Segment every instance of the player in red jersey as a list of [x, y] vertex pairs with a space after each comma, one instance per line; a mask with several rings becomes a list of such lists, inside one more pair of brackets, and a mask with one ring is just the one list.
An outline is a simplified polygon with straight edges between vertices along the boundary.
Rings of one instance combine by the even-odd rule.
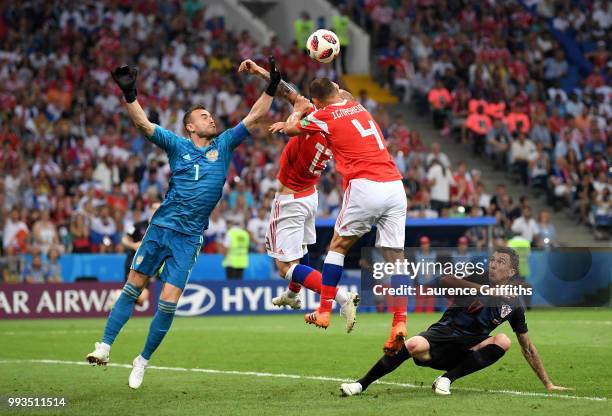
[[[312, 81], [310, 91], [316, 110], [304, 118], [296, 111], [287, 120], [283, 128], [286, 134], [293, 135], [308, 133], [321, 133], [326, 137], [335, 158], [338, 171], [343, 175], [345, 192], [341, 211], [336, 221], [334, 233], [324, 265], [322, 276], [321, 304], [317, 311], [305, 315], [306, 322], [326, 329], [329, 324], [332, 296], [343, 271], [344, 257], [359, 238], [371, 230], [372, 225], [377, 225], [376, 247], [380, 247], [387, 263], [403, 259], [407, 200], [399, 171], [387, 150], [381, 130], [370, 114], [360, 103], [342, 96], [337, 85], [325, 77]], [[406, 334], [406, 298], [399, 302], [395, 302], [392, 330], [384, 348], [390, 354], [400, 349]]]
[[[302, 306], [298, 294], [302, 286], [319, 293], [321, 292], [321, 273], [309, 267], [307, 245], [316, 243], [315, 219], [318, 203], [318, 194], [315, 186], [332, 155], [324, 135], [315, 132], [306, 133], [290, 138], [281, 155], [278, 178], [280, 185], [272, 205], [270, 223], [266, 236], [266, 248], [269, 255], [274, 258], [281, 277], [290, 281], [288, 290], [271, 301], [277, 306], [289, 306], [294, 309], [298, 309]], [[349, 333], [354, 325], [357, 305], [360, 297], [355, 293], [348, 293], [343, 290], [336, 290], [332, 297], [341, 305], [340, 313], [346, 320], [346, 329]], [[249, 59], [241, 64], [239, 71], [253, 74], [268, 79], [268, 72]], [[293, 109], [304, 116], [315, 109], [303, 98]], [[295, 92], [282, 86], [279, 95], [294, 104], [298, 96]]]

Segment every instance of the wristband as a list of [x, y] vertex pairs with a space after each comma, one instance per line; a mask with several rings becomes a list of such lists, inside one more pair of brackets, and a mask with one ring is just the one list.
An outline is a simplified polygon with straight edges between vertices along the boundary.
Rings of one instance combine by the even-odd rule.
[[135, 101], [136, 99], [137, 94], [137, 90], [134, 88], [135, 89], [125, 92], [124, 91], [124, 96], [127, 103], [131, 103]]

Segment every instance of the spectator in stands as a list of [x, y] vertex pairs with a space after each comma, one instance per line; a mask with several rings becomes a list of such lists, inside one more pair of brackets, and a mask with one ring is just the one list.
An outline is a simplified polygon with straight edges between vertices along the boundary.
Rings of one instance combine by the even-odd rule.
[[491, 130], [492, 124], [490, 117], [484, 113], [484, 106], [480, 105], [477, 108], [476, 112], [469, 115], [466, 120], [465, 125], [469, 133], [469, 137], [473, 146], [473, 154], [477, 156], [484, 154], [486, 139], [486, 134]]
[[294, 20], [294, 38], [299, 46], [306, 45], [306, 42], [311, 33], [315, 31], [315, 26], [314, 22], [307, 11], [302, 11], [299, 19]]
[[119, 242], [119, 236], [117, 232], [117, 225], [110, 214], [110, 210], [108, 206], [101, 206], [98, 210], [98, 214], [91, 219], [90, 234], [90, 240], [93, 246], [98, 252], [103, 253], [112, 252], [114, 249], [114, 245]]
[[536, 148], [531, 140], [527, 138], [524, 132], [520, 131], [519, 130], [517, 139], [514, 140], [511, 145], [510, 161], [512, 166], [518, 171], [521, 180], [524, 185], [528, 184], [529, 175], [528, 174], [529, 160], [531, 156], [536, 150]]
[[347, 55], [347, 50], [351, 41], [349, 29], [350, 21], [350, 17], [348, 13], [348, 9], [346, 5], [343, 4], [338, 7], [340, 14], [335, 14], [332, 18], [332, 29], [339, 39], [340, 43], [340, 52], [339, 56], [341, 65], [341, 69], [343, 74], [347, 73], [346, 59]]
[[377, 103], [368, 96], [368, 93], [366, 89], [361, 89], [359, 92], [358, 100], [370, 113], [374, 113], [375, 112], [377, 107]]
[[529, 181], [532, 187], [536, 187], [546, 189], [549, 172], [551, 168], [550, 163], [550, 159], [546, 151], [542, 142], [536, 142], [536, 151], [528, 156], [528, 161]]
[[225, 235], [227, 231], [227, 225], [225, 219], [220, 215], [226, 207], [225, 202], [221, 202], [212, 212], [209, 221], [209, 226], [204, 232], [204, 243], [203, 252], [208, 253], [216, 253], [221, 252], [221, 245], [225, 238]]
[[47, 281], [48, 276], [47, 271], [43, 266], [41, 255], [39, 252], [35, 252], [32, 256], [31, 264], [26, 264], [23, 270], [21, 276], [23, 282], [31, 284], [42, 283], [48, 282]]
[[507, 220], [502, 211], [498, 209], [495, 214], [496, 223], [492, 226], [491, 233], [493, 241], [493, 247], [502, 247], [506, 245], [506, 241], [508, 238], [508, 231]]
[[247, 226], [247, 230], [250, 236], [251, 246], [252, 251], [259, 253], [266, 253], [265, 241], [266, 233], [269, 226], [269, 221], [268, 214], [269, 212], [266, 208], [262, 207], [257, 210], [257, 216], [249, 220]]
[[60, 252], [57, 248], [53, 247], [47, 252], [47, 261], [42, 265], [45, 271], [46, 279], [49, 283], [61, 283], [62, 281], [61, 267], [59, 259], [60, 257]]
[[450, 161], [448, 157], [445, 153], [441, 152], [440, 144], [437, 142], [433, 142], [431, 146], [431, 153], [428, 154], [426, 160], [426, 165], [430, 165], [434, 159], [438, 160], [445, 167], [450, 168]]
[[548, 153], [552, 151], [553, 147], [553, 139], [550, 131], [546, 125], [546, 118], [545, 114], [541, 114], [541, 115], [534, 118], [534, 124], [532, 130], [531, 128], [530, 137], [535, 144], [542, 143], [544, 150]]
[[431, 205], [433, 209], [439, 212], [444, 208], [449, 207], [450, 195], [450, 187], [455, 184], [450, 170], [439, 160], [435, 157], [429, 164], [427, 171], [427, 177], [428, 185], [431, 190]]
[[439, 212], [433, 208], [431, 204], [430, 194], [427, 190], [423, 190], [418, 193], [416, 197], [410, 200], [407, 215], [413, 218], [439, 218]]
[[[414, 254], [414, 262], [422, 262], [425, 264], [435, 264], [437, 257], [437, 253], [431, 249], [431, 242], [428, 236], [422, 236], [419, 240], [419, 249], [416, 250]], [[422, 291], [418, 289], [417, 293], [414, 312], [418, 313], [423, 312], [430, 313], [434, 312], [435, 304], [435, 297], [433, 296], [421, 295]], [[435, 277], [431, 271], [427, 270], [423, 270], [418, 273], [415, 280], [417, 284], [426, 288], [433, 285], [435, 281]]]
[[140, 183], [139, 189], [141, 195], [154, 195], [160, 197], [163, 193], [163, 186], [162, 182], [158, 178], [158, 173], [157, 168], [153, 167], [148, 170], [147, 175], [143, 177]]
[[530, 242], [533, 242], [534, 238], [538, 233], [538, 226], [535, 220], [531, 215], [531, 208], [527, 206], [522, 209], [522, 215], [515, 220], [512, 224], [511, 229], [514, 233], [517, 233]]
[[552, 247], [556, 246], [556, 230], [554, 225], [550, 223], [550, 216], [549, 212], [545, 211], [541, 211], [538, 216], [537, 229], [537, 236], [536, 245], [541, 248], [548, 247]]
[[250, 242], [250, 237], [248, 231], [244, 229], [242, 222], [228, 219], [229, 228], [224, 239], [222, 248], [224, 256], [223, 266], [226, 272], [227, 279], [243, 279], [244, 270], [248, 267], [248, 254]]
[[552, 86], [556, 85], [560, 82], [561, 78], [565, 76], [568, 70], [568, 65], [563, 50], [560, 48], [554, 52], [554, 57], [547, 58], [544, 62], [544, 80], [548, 88]]
[[230, 210], [236, 207], [239, 197], [242, 197], [246, 209], [250, 209], [254, 204], [254, 199], [252, 194], [246, 187], [245, 181], [240, 179], [238, 176], [234, 180], [234, 190], [230, 194], [228, 199], [228, 203]]
[[487, 154], [489, 154], [493, 160], [496, 169], [504, 169], [509, 160], [508, 156], [508, 152], [512, 138], [508, 130], [500, 119], [494, 119], [492, 127], [488, 131], [486, 136], [487, 150]]
[[119, 184], [119, 170], [117, 166], [113, 161], [111, 154], [107, 153], [102, 160], [98, 164], [95, 169], [93, 173], [93, 179], [100, 184], [101, 187], [104, 192], [110, 193], [114, 184]]
[[[480, 226], [475, 226], [470, 228], [466, 231], [465, 235], [469, 240], [471, 246], [475, 247], [480, 250], [486, 247], [487, 241], [487, 231], [486, 227]], [[472, 207], [469, 213], [469, 217], [476, 218], [480, 216], [480, 211], [478, 207]]]
[[10, 213], [10, 217], [6, 219], [3, 234], [3, 247], [5, 255], [13, 255], [25, 253], [28, 247], [27, 241], [29, 234], [29, 230], [25, 222], [21, 220], [18, 208], [14, 207]]
[[452, 100], [449, 90], [445, 87], [441, 78], [437, 78], [435, 85], [429, 92], [428, 97], [428, 101], [430, 105], [433, 117], [433, 123], [436, 128], [440, 130], [447, 126], [447, 114], [451, 108]]
[[569, 168], [566, 158], [562, 157], [559, 157], [556, 162], [552, 174], [549, 178], [549, 188], [555, 199], [550, 202], [555, 202], [555, 209], [558, 210], [558, 206], [557, 202], [561, 202], [568, 206], [571, 199], [572, 193], [573, 180], [572, 173]]
[[40, 218], [33, 226], [32, 230], [33, 238], [33, 245], [45, 256], [51, 248], [59, 246], [59, 236], [55, 224], [51, 221], [49, 209], [45, 209], [40, 212]]
[[92, 250], [92, 246], [90, 240], [90, 231], [88, 221], [86, 216], [80, 213], [76, 213], [73, 217], [70, 227], [70, 232], [72, 243], [72, 252], [77, 253], [90, 253]]
[[268, 193], [268, 191], [272, 190], [276, 191], [278, 188], [278, 181], [276, 177], [278, 171], [272, 166], [270, 165], [265, 167], [265, 176], [260, 183], [259, 188], [260, 192], [264, 195]]
[[459, 161], [457, 168], [453, 175], [453, 184], [451, 187], [451, 200], [462, 206], [468, 205], [471, 195], [473, 195], [475, 190], [470, 173], [467, 170], [467, 164], [463, 161]]

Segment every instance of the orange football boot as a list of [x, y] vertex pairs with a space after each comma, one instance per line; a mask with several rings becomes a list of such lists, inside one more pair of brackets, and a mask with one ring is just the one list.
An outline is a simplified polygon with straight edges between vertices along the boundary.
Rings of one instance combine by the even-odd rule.
[[318, 310], [318, 309], [310, 313], [304, 315], [305, 322], [309, 324], [313, 324], [317, 327], [325, 329], [329, 326], [331, 312], [322, 312]]
[[400, 321], [395, 324], [392, 328], [389, 336], [383, 347], [384, 355], [395, 355], [401, 348], [404, 342], [407, 335], [406, 322]]

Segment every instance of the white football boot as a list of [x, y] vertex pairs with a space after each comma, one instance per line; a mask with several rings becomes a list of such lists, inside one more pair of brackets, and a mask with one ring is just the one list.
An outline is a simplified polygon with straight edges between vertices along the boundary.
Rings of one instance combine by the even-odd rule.
[[94, 351], [87, 355], [86, 359], [90, 364], [94, 364], [100, 366], [107, 365], [110, 359], [110, 348], [107, 344], [96, 342]]
[[144, 377], [145, 370], [148, 364], [148, 360], [144, 359], [143, 357], [139, 355], [133, 361], [133, 368], [130, 374], [128, 382], [130, 388], [134, 389], [138, 389], [141, 385]]
[[340, 389], [342, 396], [351, 396], [360, 394], [362, 391], [362, 386], [361, 384], [357, 382], [352, 382], [354, 383], [345, 383], [341, 384]]
[[450, 379], [446, 378], [447, 377], [438, 376], [434, 381], [432, 385], [432, 388], [436, 394], [441, 395], [449, 395], [451, 394], [450, 387], [451, 383]]
[[284, 291], [280, 296], [272, 298], [272, 304], [278, 307], [288, 306], [294, 309], [301, 309], [302, 305], [301, 300], [297, 294], [294, 296], [289, 296], [288, 291]]
[[340, 311], [341, 316], [346, 320], [345, 328], [347, 333], [350, 333], [355, 325], [357, 308], [360, 302], [360, 298], [358, 294], [354, 292], [348, 292], [349, 299], [345, 304], [341, 306]]

